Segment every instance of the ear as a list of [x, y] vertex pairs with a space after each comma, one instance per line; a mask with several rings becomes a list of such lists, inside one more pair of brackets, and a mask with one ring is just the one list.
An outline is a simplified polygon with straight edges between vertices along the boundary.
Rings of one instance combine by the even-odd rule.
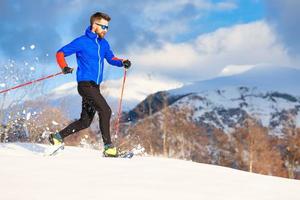
[[93, 23], [91, 27], [91, 31], [94, 32], [96, 31], [96, 27], [97, 28], [95, 23]]

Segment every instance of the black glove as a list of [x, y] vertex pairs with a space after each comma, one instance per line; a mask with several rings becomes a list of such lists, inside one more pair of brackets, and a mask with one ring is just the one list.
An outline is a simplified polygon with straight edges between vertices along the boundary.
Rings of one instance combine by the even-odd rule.
[[73, 73], [71, 72], [73, 72], [73, 68], [71, 68], [67, 66], [62, 69], [63, 74]]
[[123, 65], [125, 69], [129, 69], [131, 66], [131, 62], [129, 60], [125, 60], [124, 62], [123, 60]]

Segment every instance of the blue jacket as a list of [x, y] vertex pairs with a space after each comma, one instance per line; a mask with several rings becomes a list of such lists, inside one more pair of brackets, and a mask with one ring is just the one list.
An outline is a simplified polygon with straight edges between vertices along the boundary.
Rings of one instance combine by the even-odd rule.
[[76, 76], [77, 74], [77, 82], [84, 81], [93, 81], [97, 84], [101, 83], [103, 79], [104, 59], [105, 58], [109, 64], [120, 67], [123, 66], [121, 59], [116, 58], [111, 50], [108, 42], [103, 38], [98, 37], [96, 33], [91, 32], [91, 27], [89, 26], [86, 30], [84, 35], [77, 38], [70, 43], [63, 47], [56, 52], [63, 52], [65, 57], [76, 53], [77, 64], [78, 66]]

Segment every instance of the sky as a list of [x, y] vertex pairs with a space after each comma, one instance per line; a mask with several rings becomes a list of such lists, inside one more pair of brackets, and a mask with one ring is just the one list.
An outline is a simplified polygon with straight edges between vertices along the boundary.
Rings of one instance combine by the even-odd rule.
[[[297, 21], [300, 17], [300, 1], [296, 0], [163, 0], [159, 1], [151, 0], [69, 0], [64, 2], [56, 0], [29, 1], [15, 0], [0, 0], [0, 69], [11, 63], [11, 59], [15, 62], [14, 67], [24, 67], [35, 72], [37, 78], [42, 75], [54, 74], [60, 70], [56, 63], [55, 56], [56, 51], [76, 38], [82, 35], [89, 24], [89, 17], [95, 12], [100, 11], [109, 14], [112, 18], [107, 38], [115, 55], [121, 58], [129, 58], [132, 62], [132, 67], [129, 71], [125, 90], [125, 100], [136, 101], [142, 101], [148, 94], [158, 91], [176, 88], [197, 81], [240, 73], [249, 69], [267, 65], [300, 68], [300, 41], [299, 37], [300, 31]], [[118, 97], [123, 71], [106, 63], [104, 82], [113, 97]], [[76, 76], [74, 74], [61, 76], [45, 82], [47, 92], [69, 89], [76, 93]], [[8, 84], [10, 77], [2, 77], [0, 86], [0, 90], [15, 83]], [[71, 56], [67, 58], [69, 65], [76, 68], [76, 56]]]

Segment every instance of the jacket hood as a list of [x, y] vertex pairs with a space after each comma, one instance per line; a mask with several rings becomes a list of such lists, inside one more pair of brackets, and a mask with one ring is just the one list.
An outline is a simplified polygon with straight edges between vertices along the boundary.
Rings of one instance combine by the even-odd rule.
[[97, 38], [97, 34], [92, 32], [91, 30], [91, 26], [88, 26], [85, 32], [85, 35], [90, 38], [93, 39]]

